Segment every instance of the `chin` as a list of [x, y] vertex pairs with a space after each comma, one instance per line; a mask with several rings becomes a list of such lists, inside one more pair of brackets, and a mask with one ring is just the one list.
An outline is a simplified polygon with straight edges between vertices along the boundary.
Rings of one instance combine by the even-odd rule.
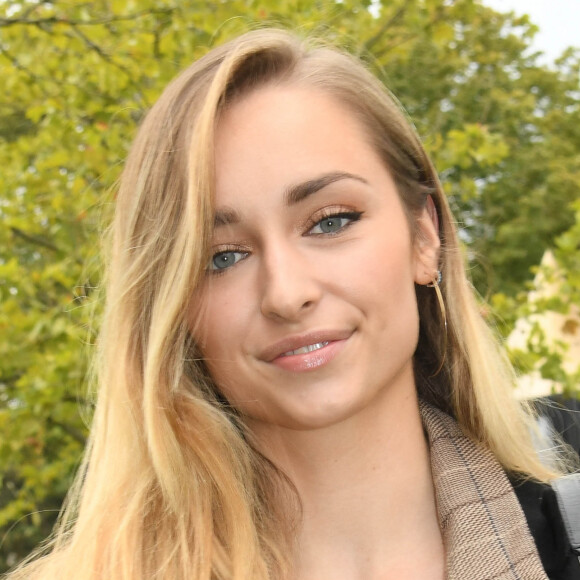
[[252, 413], [249, 409], [245, 409], [250, 425], [260, 425], [262, 429], [274, 429], [279, 428], [297, 431], [303, 431], [318, 430], [337, 426], [341, 424], [345, 424], [356, 417], [365, 415], [364, 410], [372, 405], [374, 397], [370, 397], [366, 400], [346, 398], [330, 400], [329, 398], [317, 402], [314, 397], [309, 397], [305, 404], [288, 406], [269, 413]]

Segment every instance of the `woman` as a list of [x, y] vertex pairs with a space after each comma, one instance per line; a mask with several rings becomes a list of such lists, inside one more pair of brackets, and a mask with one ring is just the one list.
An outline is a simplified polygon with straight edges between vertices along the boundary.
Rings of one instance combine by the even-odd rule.
[[[443, 578], [562, 578], [545, 569], [509, 475], [523, 498], [540, 497], [555, 474], [538, 460], [529, 436], [529, 418], [510, 395], [512, 373], [481, 319], [466, 278], [451, 215], [435, 172], [415, 133], [383, 87], [356, 61], [336, 51], [307, 44], [282, 31], [255, 31], [207, 54], [170, 85], [144, 121], [129, 157], [118, 196], [108, 275], [108, 298], [101, 344], [100, 392], [87, 457], [50, 553], [20, 571], [21, 577], [90, 579]], [[565, 557], [553, 566], [562, 568], [571, 562]]]

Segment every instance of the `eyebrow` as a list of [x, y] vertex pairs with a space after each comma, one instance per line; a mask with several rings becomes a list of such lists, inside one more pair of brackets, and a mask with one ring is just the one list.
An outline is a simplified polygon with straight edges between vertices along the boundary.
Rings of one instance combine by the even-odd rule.
[[357, 175], [345, 172], [334, 171], [324, 174], [319, 177], [292, 186], [287, 189], [284, 195], [286, 205], [290, 206], [299, 203], [311, 195], [317, 192], [335, 182], [346, 179], [353, 179], [366, 184], [368, 183], [365, 179]]
[[[298, 204], [308, 197], [314, 194], [335, 182], [347, 179], [355, 180], [368, 185], [367, 180], [360, 176], [346, 172], [335, 171], [326, 173], [316, 178], [293, 185], [286, 189], [284, 193], [284, 200], [286, 205], [290, 206]], [[236, 211], [230, 208], [225, 208], [215, 212], [214, 223], [214, 227], [216, 227], [239, 223], [241, 218]]]

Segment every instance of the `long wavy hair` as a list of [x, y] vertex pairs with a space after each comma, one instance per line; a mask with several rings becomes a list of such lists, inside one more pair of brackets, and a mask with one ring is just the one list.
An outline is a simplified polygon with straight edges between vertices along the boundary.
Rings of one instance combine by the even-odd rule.
[[412, 229], [430, 194], [437, 210], [441, 242], [442, 292], [448, 314], [445, 327], [434, 290], [417, 286], [421, 333], [413, 362], [419, 396], [455, 417], [467, 435], [489, 448], [507, 471], [547, 482], [553, 474], [539, 462], [529, 435], [530, 417], [512, 395], [513, 372], [482, 318], [466, 274], [452, 215], [435, 171], [412, 126], [388, 91], [358, 60], [335, 49], [276, 30], [258, 30], [242, 36], [202, 57], [171, 83], [144, 120], [128, 158], [119, 189], [108, 260], [106, 309], [100, 338], [99, 391], [88, 451], [50, 546], [14, 573], [13, 577], [70, 580], [216, 579], [261, 580], [283, 577], [299, 510], [281, 510], [292, 503], [292, 485], [255, 449], [240, 417], [226, 403], [208, 374], [192, 340], [189, 316], [192, 297], [205, 271], [213, 215], [215, 127], [224, 108], [251, 91], [273, 83], [317, 88], [343, 103], [361, 123], [395, 181]]

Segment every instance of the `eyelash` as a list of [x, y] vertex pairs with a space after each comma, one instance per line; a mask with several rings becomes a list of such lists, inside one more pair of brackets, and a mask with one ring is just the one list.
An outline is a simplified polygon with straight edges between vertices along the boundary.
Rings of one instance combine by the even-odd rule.
[[[333, 236], [338, 235], [345, 229], [362, 218], [363, 212], [350, 210], [350, 211], [331, 209], [326, 209], [309, 223], [307, 231], [307, 235], [316, 236]], [[333, 232], [324, 232], [324, 231], [313, 233], [311, 232], [315, 227], [319, 226], [326, 221], [337, 220], [340, 219], [350, 220], [345, 224], [341, 225], [339, 229]]]
[[[229, 247], [231, 248], [226, 248], [214, 253], [211, 257], [207, 268], [208, 272], [214, 275], [220, 275], [224, 273], [240, 261], [246, 258], [249, 252], [238, 247]], [[215, 267], [215, 260], [221, 256], [225, 256], [228, 254], [238, 254], [242, 256], [241, 258], [235, 260], [232, 264], [222, 268]]]
[[[362, 218], [363, 212], [327, 209], [307, 223], [305, 235], [314, 237], [325, 236], [329, 237], [336, 236]], [[211, 257], [207, 269], [212, 275], [220, 275], [232, 268], [236, 264], [246, 258], [250, 252], [237, 246], [231, 246], [214, 253]], [[345, 224], [340, 226], [338, 230], [331, 232], [312, 232], [317, 227], [326, 221], [339, 220], [350, 220]], [[215, 267], [215, 260], [221, 256], [225, 257], [228, 254], [237, 254], [242, 256], [233, 261], [231, 265], [227, 265], [223, 268]]]

